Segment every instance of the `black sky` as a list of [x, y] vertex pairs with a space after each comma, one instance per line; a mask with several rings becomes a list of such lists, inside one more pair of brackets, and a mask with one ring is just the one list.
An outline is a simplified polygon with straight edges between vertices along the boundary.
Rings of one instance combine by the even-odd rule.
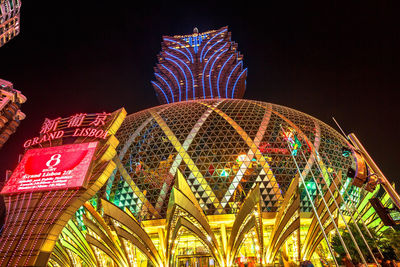
[[400, 178], [397, 170], [400, 163], [399, 90], [400, 44], [398, 15], [394, 6], [384, 1], [352, 3], [348, 1], [318, 1], [302, 3], [304, 1], [267, 1], [265, 7], [260, 7], [259, 2], [244, 1], [239, 5], [231, 1], [188, 1], [184, 2], [168, 1], [144, 1], [139, 6], [139, 1], [54, 1], [24, 0], [22, 4], [20, 35], [0, 49], [0, 78], [11, 81], [29, 99], [21, 108], [28, 116], [0, 152], [0, 176], [3, 180], [5, 170], [14, 168], [24, 140], [36, 136], [44, 118], [64, 117], [79, 112], [93, 112], [112, 111], [124, 106], [129, 114], [158, 104], [150, 83], [162, 35], [190, 34], [195, 26], [200, 32], [228, 25], [234, 41], [238, 43], [239, 50], [244, 56], [244, 64], [248, 71], [246, 98], [260, 100], [288, 106], [309, 114], [333, 126], [332, 116], [336, 117], [346, 132], [355, 132], [369, 152], [389, 179], [400, 184]]

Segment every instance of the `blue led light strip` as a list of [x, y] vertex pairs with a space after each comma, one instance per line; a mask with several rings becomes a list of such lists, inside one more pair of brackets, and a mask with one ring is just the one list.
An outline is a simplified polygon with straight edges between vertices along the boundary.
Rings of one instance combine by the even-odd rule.
[[171, 93], [173, 103], [174, 101], [175, 103], [175, 99], [174, 94], [172, 90], [172, 89], [169, 84], [160, 74], [156, 73], [154, 74], [161, 79], [168, 87]]
[[200, 63], [202, 59], [203, 52], [205, 48], [210, 42], [211, 41], [217, 36], [226, 31], [228, 30], [226, 29], [223, 30], [215, 35], [208, 41], [207, 42], [203, 48], [202, 49], [200, 56]]
[[[219, 72], [217, 82], [217, 87], [218, 95], [220, 98], [220, 91], [219, 86], [220, 80], [220, 76], [225, 66], [229, 61], [235, 54], [232, 54], [225, 62], [221, 68]], [[226, 94], [226, 99], [227, 97], [227, 92]]]
[[233, 87], [232, 94], [232, 98], [233, 98], [236, 85], [238, 81], [243, 74], [243, 73], [247, 72], [247, 68], [243, 70], [239, 75], [235, 82], [234, 86]]
[[[216, 56], [210, 68], [209, 75], [209, 82], [210, 88], [211, 98], [213, 98], [212, 85], [212, 81], [211, 77], [212, 71], [214, 67], [215, 62], [217, 61], [219, 57], [230, 49], [228, 48], [226, 49], [221, 52], [221, 53]], [[219, 91], [218, 94], [218, 95], [220, 99]]]
[[[203, 93], [203, 97], [205, 100], [205, 85], [204, 81], [205, 71], [208, 65], [208, 64], [214, 56], [215, 55], [229, 43], [226, 43], [216, 51], [214, 53], [209, 59], [205, 65], [203, 69], [202, 79]], [[211, 98], [212, 96], [212, 88], [210, 88], [211, 94]]]
[[225, 93], [226, 91], [226, 97], [228, 98], [227, 94], [228, 90], [228, 87], [230, 79], [233, 73], [240, 64], [242, 64], [242, 61], [240, 61], [232, 70], [229, 76], [228, 77], [226, 84]]
[[[189, 44], [193, 49], [196, 55], [198, 52], [198, 50], [202, 42], [202, 40], [208, 36], [208, 34], [203, 34], [205, 35], [190, 36], [182, 38], [185, 42], [189, 43]], [[173, 47], [168, 47], [171, 48]]]
[[176, 82], [178, 86], [179, 92], [179, 101], [181, 101], [181, 90], [179, 82], [177, 78], [172, 71], [162, 64], [160, 65], [165, 69], [174, 77]]
[[[193, 99], [195, 99], [195, 94], [194, 79], [193, 74], [191, 70], [187, 64], [183, 61], [177, 57], [171, 54], [172, 53], [164, 52], [171, 57], [175, 58], [177, 60], [186, 66], [186, 67], [189, 71], [191, 75], [192, 79], [193, 93]], [[188, 100], [187, 97], [188, 97], [188, 93], [186, 90], [186, 100]]]
[[163, 90], [156, 82], [152, 81], [151, 82], [152, 84], [159, 88], [162, 93], [163, 93], [166, 100], [169, 105], [169, 103], [168, 99], [164, 91]]
[[203, 59], [205, 59], [208, 52], [214, 48], [214, 46], [215, 46], [219, 43], [223, 41], [222, 39], [220, 40], [219, 40], [208, 49], [204, 55]]
[[[188, 100], [187, 96], [188, 94], [188, 84], [187, 77], [184, 71], [180, 65], [176, 62], [173, 60], [169, 58], [165, 58], [165, 60], [170, 61], [175, 64], [175, 65], [179, 67], [179, 68], [182, 72], [185, 78], [186, 92], [186, 100]], [[180, 100], [181, 102], [181, 98], [180, 96]]]
[[177, 49], [173, 47], [168, 47], [168, 48], [180, 53], [184, 55], [188, 60], [189, 62], [190, 60], [191, 59], [187, 56], [188, 55], [179, 49]]
[[164, 38], [164, 41], [168, 41], [177, 43], [178, 44], [182, 47], [189, 53], [191, 60], [192, 64], [193, 63], [193, 59], [192, 54], [190, 51], [190, 50], [187, 49], [186, 46], [175, 40], [170, 39], [168, 38]]
[[[194, 39], [194, 48], [193, 46], [195, 54], [197, 54], [198, 48], [197, 43], [198, 45], [199, 40], [198, 39], [199, 37], [196, 37]], [[200, 35], [200, 39], [201, 37]]]

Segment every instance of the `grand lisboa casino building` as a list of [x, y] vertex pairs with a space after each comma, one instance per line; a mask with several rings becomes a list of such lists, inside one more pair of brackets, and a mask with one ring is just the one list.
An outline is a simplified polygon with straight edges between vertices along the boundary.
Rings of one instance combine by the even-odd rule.
[[[21, 266], [247, 266], [295, 263], [305, 260], [335, 262], [330, 239], [339, 230], [344, 229], [355, 213], [361, 216], [371, 210], [367, 200], [373, 196], [378, 188], [366, 183], [357, 186], [356, 182], [369, 167], [358, 162], [360, 155], [346, 138], [326, 124], [311, 116], [284, 106], [264, 102], [241, 99], [245, 91], [247, 70], [243, 66], [242, 58], [226, 27], [200, 34], [195, 27], [194, 34], [180, 36], [163, 36], [162, 47], [155, 69], [155, 79], [152, 84], [162, 105], [126, 116], [125, 109], [120, 109], [112, 113], [78, 114], [65, 118], [46, 119], [38, 136], [25, 142], [26, 154], [3, 189], [8, 215], [2, 231], [0, 246], [0, 265]], [[16, 183], [20, 177], [38, 179], [34, 171], [36, 164], [44, 166], [42, 177], [56, 175], [57, 169], [62, 163], [66, 152], [77, 167], [87, 161], [86, 169], [80, 175], [81, 182], [59, 185], [66, 179], [75, 179], [71, 171], [56, 184], [49, 185], [44, 179], [35, 184]], [[378, 231], [386, 228], [376, 215], [368, 216], [362, 222], [372, 224]]]

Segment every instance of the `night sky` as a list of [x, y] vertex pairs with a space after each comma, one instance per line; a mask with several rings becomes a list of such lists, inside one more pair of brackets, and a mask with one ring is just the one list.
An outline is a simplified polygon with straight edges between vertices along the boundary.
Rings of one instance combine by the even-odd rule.
[[140, 1], [61, 1], [23, 0], [21, 11], [21, 31], [19, 35], [0, 49], [0, 78], [11, 81], [29, 100], [21, 107], [27, 117], [0, 152], [0, 179], [4, 178], [5, 169], [15, 169], [24, 140], [37, 135], [44, 118], [64, 117], [80, 112], [90, 113], [115, 110], [123, 106], [130, 114], [158, 104], [150, 82], [153, 78], [153, 70], [160, 47], [161, 35], [191, 34], [195, 26], [201, 32], [222, 27], [228, 25], [239, 50], [244, 56], [244, 66], [248, 68], [247, 88], [245, 98], [281, 104], [307, 113], [336, 128], [331, 116], [335, 117], [347, 133], [354, 132], [389, 179], [400, 184], [400, 176], [397, 170], [400, 164], [399, 89], [400, 45], [398, 15], [395, 8], [384, 1], [353, 3], [348, 2], [322, 1], [299, 3], [304, 1], [274, 1], [261, 8], [255, 1], [242, 1], [240, 5], [230, 1], [159, 2], [145, 1], [141, 5], [130, 3]]

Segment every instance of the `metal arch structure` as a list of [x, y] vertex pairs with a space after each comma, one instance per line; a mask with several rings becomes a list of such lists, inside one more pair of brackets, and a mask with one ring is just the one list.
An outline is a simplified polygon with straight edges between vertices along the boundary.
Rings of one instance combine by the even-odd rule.
[[249, 231], [254, 230], [256, 233], [260, 256], [258, 261], [262, 262], [263, 244], [263, 228], [259, 187], [257, 185], [248, 195], [234, 221], [226, 250], [219, 246], [208, 220], [182, 175], [178, 170], [173, 190], [170, 197], [164, 235], [160, 240], [164, 240], [164, 251], [157, 250], [153, 242], [145, 230], [128, 211], [124, 211], [105, 199], [101, 199], [101, 210], [97, 211], [89, 202], [84, 204], [87, 214], [83, 215], [86, 230], [80, 230], [73, 219], [69, 221], [58, 241], [50, 259], [50, 266], [73, 266], [78, 259], [90, 266], [108, 264], [99, 255], [107, 256], [111, 261], [120, 266], [132, 266], [132, 262], [128, 261], [129, 256], [123, 244], [123, 240], [130, 242], [136, 247], [151, 261], [154, 266], [173, 266], [174, 251], [180, 231], [185, 228], [200, 239], [208, 248], [214, 259], [218, 262], [218, 266], [232, 266], [232, 262], [239, 250], [243, 240]]
[[298, 260], [300, 260], [300, 219], [300, 204], [299, 183], [299, 179], [298, 174], [292, 181], [285, 195], [281, 206], [275, 218], [275, 223], [265, 253], [265, 259], [266, 263], [271, 263], [273, 262], [278, 251], [281, 247], [283, 243], [287, 238], [291, 234], [295, 231], [298, 231], [298, 241], [296, 245], [298, 248]]
[[136, 245], [156, 266], [163, 266], [163, 260], [161, 256], [155, 247], [150, 238], [144, 230], [137, 221], [128, 214], [106, 200], [102, 199], [102, 206], [104, 210], [104, 214], [112, 219], [114, 228], [117, 234], [122, 237]]
[[177, 172], [176, 182], [172, 190], [169, 200], [166, 221], [166, 235], [165, 239], [166, 255], [166, 261], [168, 265], [172, 264], [172, 260], [174, 252], [175, 241], [182, 226], [185, 227], [203, 241], [220, 266], [225, 266], [223, 258], [218, 252], [220, 251], [218, 243], [204, 213], [201, 209], [197, 201], [180, 172]]
[[235, 258], [241, 245], [243, 240], [248, 232], [253, 229], [255, 229], [256, 235], [256, 239], [255, 243], [258, 243], [259, 249], [256, 248], [258, 255], [258, 261], [261, 265], [263, 261], [262, 256], [264, 248], [263, 228], [261, 208], [261, 201], [259, 185], [256, 185], [250, 192], [244, 201], [234, 221], [229, 239], [227, 246], [226, 259], [227, 266], [232, 266], [234, 258]]

